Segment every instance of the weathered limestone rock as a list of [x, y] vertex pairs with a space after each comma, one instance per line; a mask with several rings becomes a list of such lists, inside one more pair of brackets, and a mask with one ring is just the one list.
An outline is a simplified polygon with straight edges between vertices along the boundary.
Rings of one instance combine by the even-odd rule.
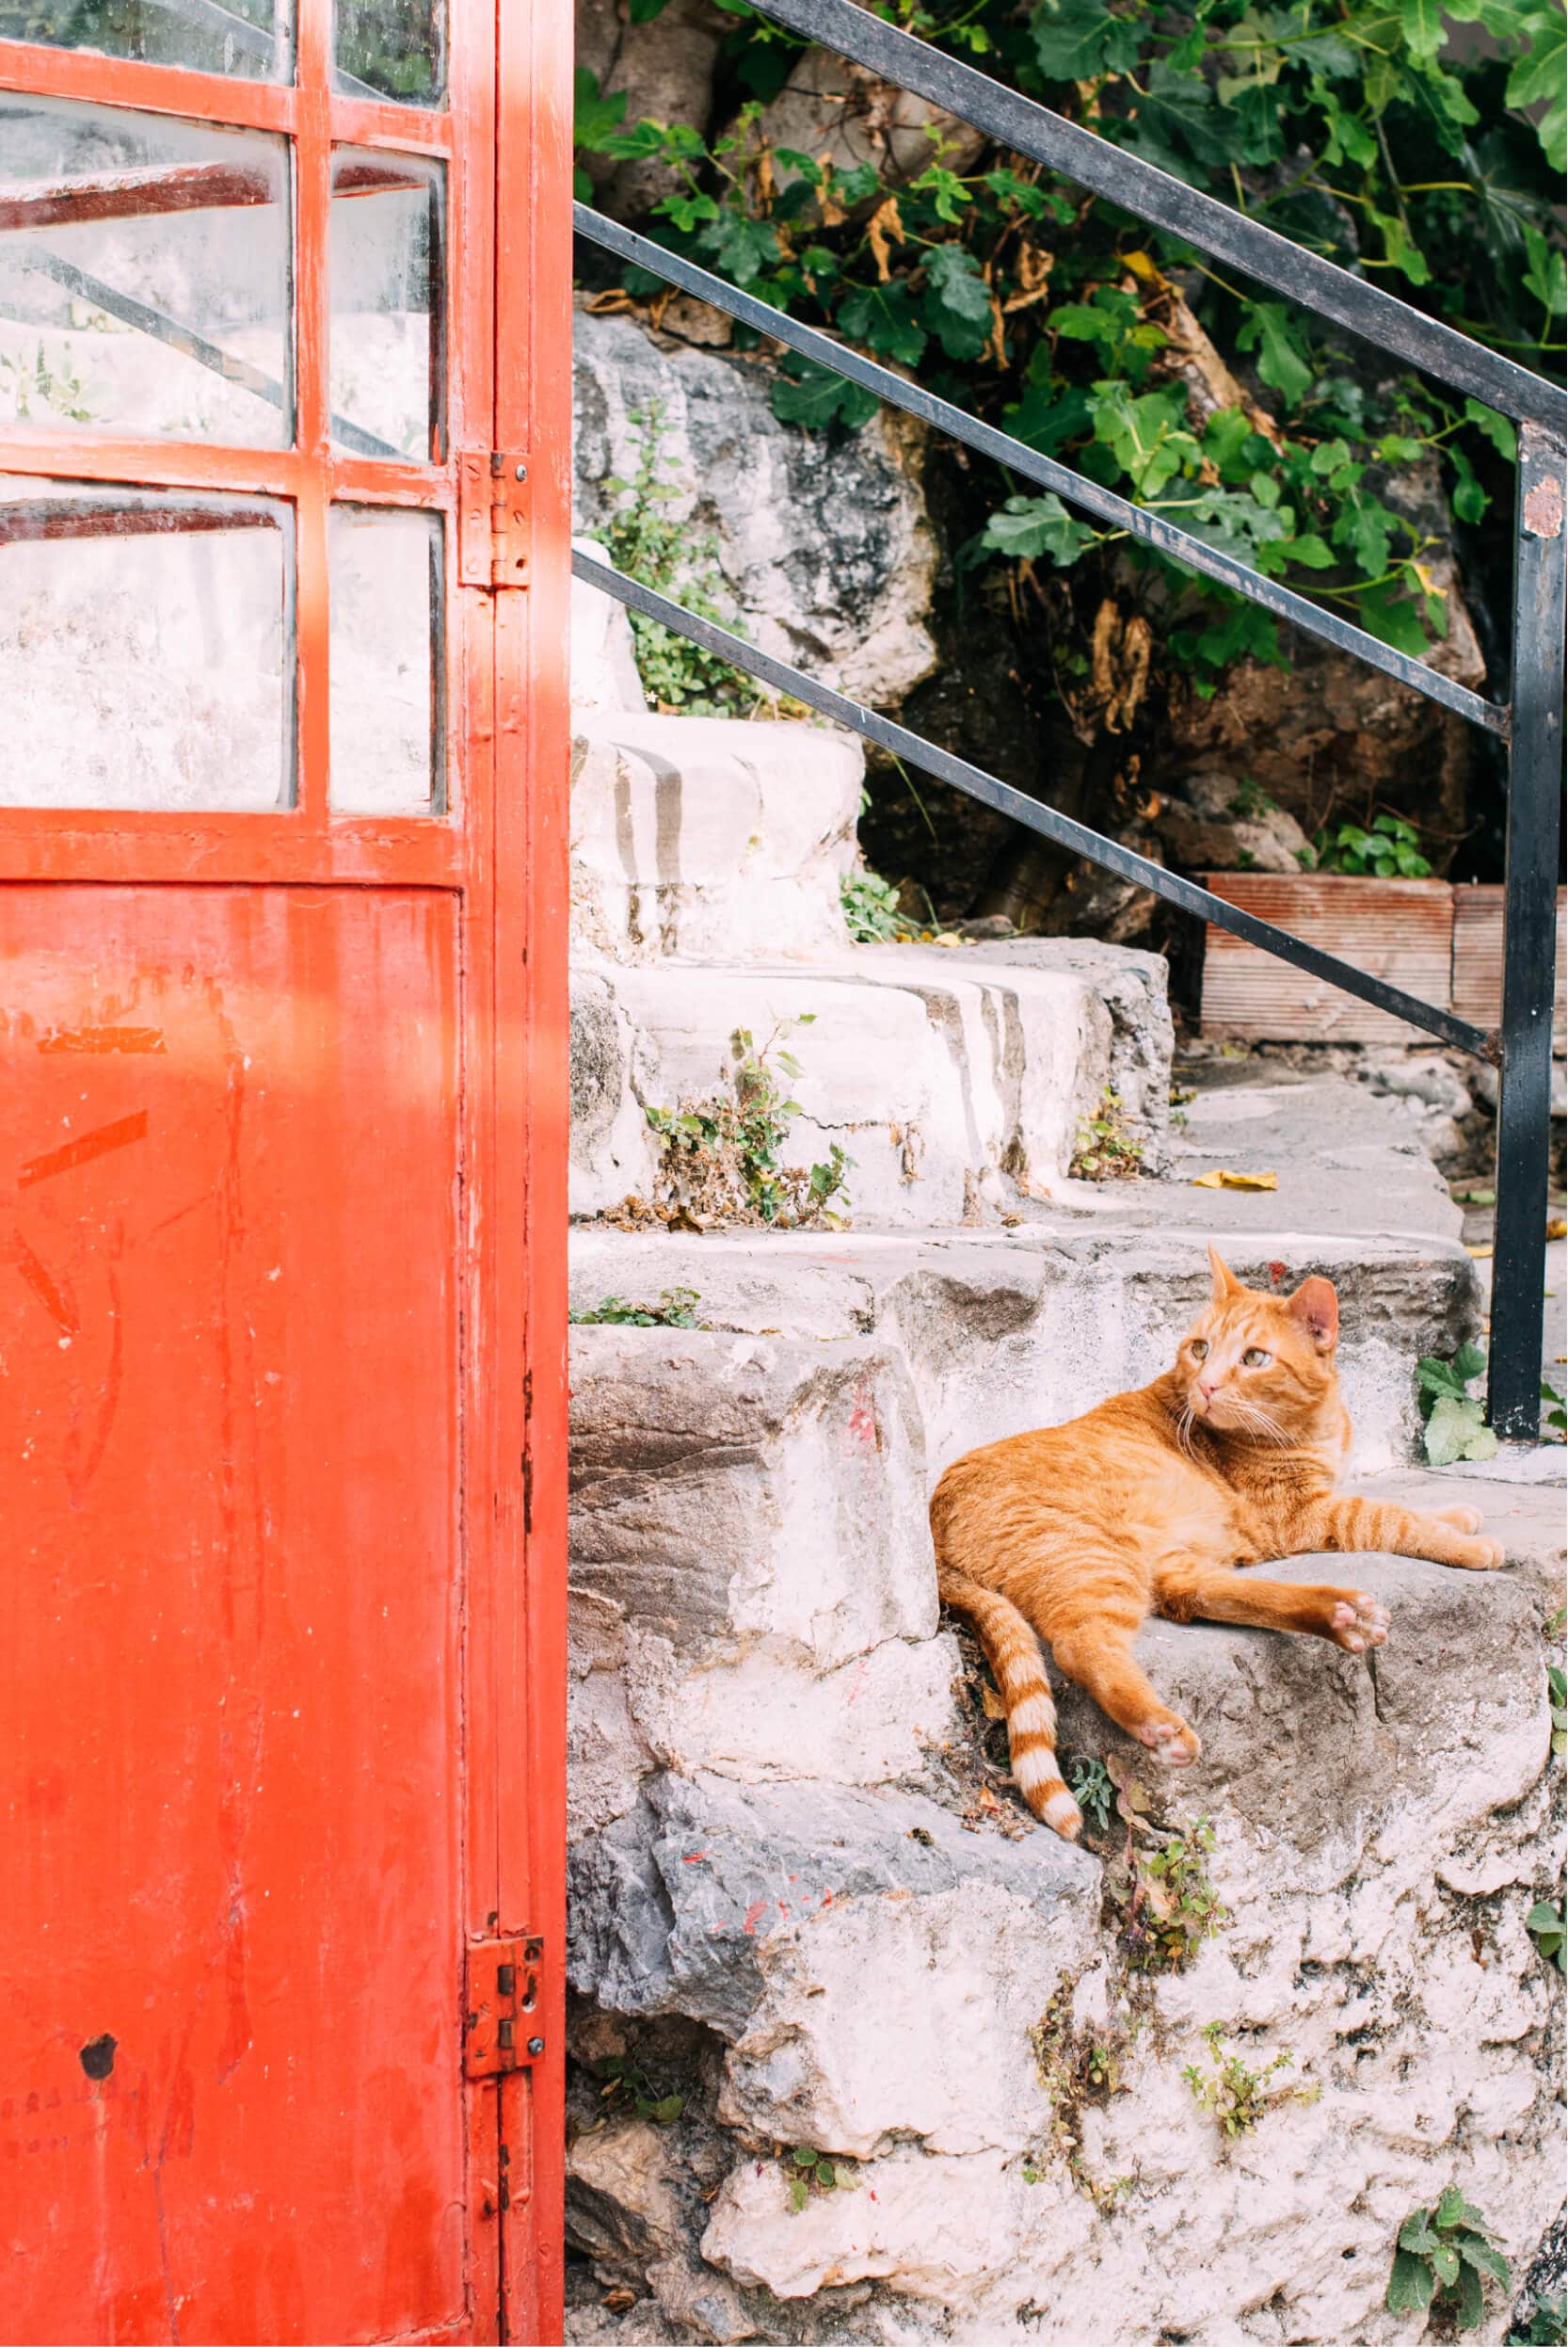
[[1190, 870], [1255, 870], [1293, 876], [1312, 866], [1316, 860], [1307, 835], [1290, 813], [1270, 802], [1255, 805], [1252, 813], [1240, 812], [1254, 803], [1238, 787], [1234, 777], [1223, 772], [1195, 774], [1185, 778], [1185, 797], [1165, 799], [1155, 820], [1155, 828], [1172, 861]]
[[[881, 80], [866, 68], [814, 46], [803, 52], [777, 96], [763, 110], [760, 127], [771, 147], [802, 153], [844, 173], [869, 163], [885, 181], [896, 185], [916, 177], [940, 154], [947, 169], [961, 173], [969, 169], [986, 143], [984, 134], [920, 96]], [[776, 166], [779, 185], [788, 185], [801, 176], [782, 160]]]
[[[1059, 972], [1081, 976], [1092, 988], [1109, 1022], [1103, 1080], [1117, 1094], [1124, 1129], [1142, 1148], [1144, 1171], [1160, 1173], [1167, 1163], [1174, 1030], [1168, 998], [1169, 966], [1163, 956], [1087, 939], [1016, 939], [982, 942], [972, 951], [981, 961], [1011, 968]], [[1099, 1069], [1086, 1067], [1077, 1109], [1080, 1116], [1093, 1115], [1100, 1103], [1087, 1092]]]
[[[1393, 2243], [1402, 2217], [1457, 2177], [1522, 2270], [1560, 2203], [1560, 2059], [1551, 2019], [1561, 1987], [1524, 1934], [1523, 1914], [1556, 1874], [1550, 1808], [1561, 1798], [1561, 1767], [1551, 1768], [1534, 1599], [1516, 1580], [1362, 1557], [1354, 1577], [1393, 1605], [1395, 1629], [1371, 1668], [1311, 1641], [1159, 1624], [1144, 1634], [1144, 1659], [1163, 1691], [1204, 1726], [1204, 1759], [1167, 1798], [1216, 1820], [1212, 1873], [1228, 1916], [1187, 1974], [1152, 1977], [1130, 1998], [1108, 1941], [1080, 1977], [1072, 2010], [1115, 2050], [1115, 2087], [1078, 2112], [1080, 2184], [1047, 2140], [1023, 2159], [999, 2146], [934, 2156], [925, 2144], [889, 2143], [859, 2170], [857, 2191], [814, 2197], [796, 2214], [776, 2163], [741, 2162], [715, 2200], [702, 2253], [742, 2285], [794, 2301], [861, 2279], [881, 2283], [888, 2315], [863, 2337], [987, 2347], [1012, 2338], [1092, 2347], [1177, 2332], [1199, 2347], [1280, 2340], [1392, 2347], [1410, 2333], [1383, 2305]], [[1180, 2072], [1208, 2061], [1198, 2033], [1209, 2020], [1255, 2069], [1283, 2050], [1293, 2058], [1255, 2130], [1229, 2141], [1193, 2100]], [[1091, 1706], [1068, 1696], [1063, 1743], [1103, 1752], [1116, 1738]], [[1509, 2324], [1509, 2296], [1494, 2292], [1480, 2338], [1496, 2343]], [[1290, 1578], [1320, 1578], [1324, 1559], [1279, 1567]]]
[[734, 961], [837, 952], [846, 943], [840, 883], [852, 865], [864, 758], [856, 736], [786, 721], [750, 723], [655, 715], [625, 705], [581, 715], [575, 725], [571, 792], [571, 879], [573, 940], [620, 961], [648, 961], [669, 955]]
[[[602, 94], [628, 93], [627, 123], [648, 118], [662, 124], [707, 124], [712, 109], [712, 81], [721, 45], [733, 21], [709, 0], [667, 0], [655, 18], [640, 22], [615, 0], [575, 0], [577, 68], [593, 72]], [[646, 158], [616, 162], [588, 153], [582, 160], [594, 185], [595, 201], [615, 218], [636, 219], [684, 183], [671, 166]]]
[[653, 1191], [661, 1152], [645, 1109], [708, 1098], [732, 1082], [738, 1029], [762, 1048], [777, 1027], [810, 1020], [788, 1038], [802, 1066], [792, 1090], [800, 1106], [779, 1154], [785, 1166], [809, 1168], [838, 1144], [855, 1160], [846, 1185], [857, 1227], [957, 1226], [1007, 1198], [1010, 1182], [1043, 1196], [1065, 1170], [1080, 1118], [1109, 1082], [1114, 1026], [1089, 981], [1066, 970], [997, 968], [930, 949], [845, 946], [832, 958], [819, 952], [809, 967], [661, 965], [584, 973], [574, 1004], [573, 1213], [592, 1215]]
[[[638, 675], [630, 622], [624, 606], [576, 577], [571, 581], [569, 666], [572, 712], [646, 712], [648, 700]], [[608, 564], [609, 551], [595, 539], [574, 539], [572, 546]]]
[[659, 1634], [684, 1657], [734, 1659], [761, 1641], [816, 1669], [832, 1670], [888, 1638], [929, 1638], [936, 1629], [936, 1599], [924, 1526], [920, 1429], [906, 1372], [890, 1347], [863, 1340], [825, 1347], [767, 1337], [608, 1326], [575, 1329], [572, 1358], [573, 1567], [578, 1580], [618, 1606], [631, 1628]]
[[743, 628], [752, 641], [859, 699], [881, 705], [897, 702], [934, 666], [935, 649], [926, 625], [937, 555], [920, 488], [923, 443], [919, 427], [888, 410], [856, 435], [807, 433], [776, 419], [769, 403], [771, 370], [766, 361], [701, 350], [657, 335], [626, 314], [597, 315], [579, 309], [574, 329], [576, 527], [596, 536], [617, 503], [606, 480], [633, 478], [646, 441], [648, 410], [661, 410], [665, 476], [680, 492], [662, 509], [699, 539], [710, 537]]
[[831, 1347], [696, 1332], [604, 1326], [577, 1329], [573, 1347], [575, 1664], [570, 1704], [577, 1808], [586, 1828], [625, 1813], [655, 1763], [755, 1780], [828, 1774], [845, 1784], [918, 1778], [955, 1728], [952, 1643], [936, 1636], [918, 1418], [905, 1370], [886, 1347], [856, 1342]]
[[[1037, 1988], [1044, 2003], [1064, 1968], [1087, 1961], [1097, 1923], [1096, 1863], [1055, 1838], [968, 1834], [952, 1812], [916, 1792], [801, 1782], [743, 1787], [709, 1775], [650, 1778], [645, 1812], [626, 1817], [573, 1855], [571, 1983], [610, 2012], [682, 2015], [709, 2025], [726, 2040], [724, 2105], [730, 2121], [772, 2139], [810, 2142], [822, 2149], [868, 2150], [889, 2132], [949, 2135], [968, 2145], [1025, 2140], [1008, 2098], [1021, 2093], [1038, 2116], [1044, 2106], [1003, 2014], [1020, 2015]], [[940, 1946], [955, 1935], [967, 1953], [945, 1988], [938, 1977]]]

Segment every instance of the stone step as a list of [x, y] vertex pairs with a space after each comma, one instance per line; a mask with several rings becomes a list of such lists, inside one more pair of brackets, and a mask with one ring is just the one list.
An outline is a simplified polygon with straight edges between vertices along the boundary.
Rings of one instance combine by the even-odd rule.
[[787, 1049], [800, 1063], [789, 1088], [799, 1104], [779, 1154], [783, 1166], [804, 1170], [828, 1160], [835, 1143], [850, 1155], [847, 1215], [856, 1228], [917, 1229], [994, 1220], [1022, 1198], [1046, 1196], [1064, 1180], [1081, 1125], [1122, 1078], [1124, 1128], [1155, 1165], [1164, 1151], [1171, 1032], [1159, 957], [1122, 952], [1104, 972], [1067, 953], [1013, 967], [935, 947], [842, 947], [804, 966], [763, 964], [577, 967], [573, 985], [573, 1214], [586, 1217], [613, 1211], [629, 1196], [653, 1197], [661, 1149], [646, 1111], [732, 1093], [741, 1030], [760, 1049]]
[[[571, 1234], [572, 1309], [591, 1311], [610, 1296], [648, 1304], [677, 1286], [696, 1293], [695, 1316], [713, 1330], [835, 1347], [869, 1340], [899, 1355], [918, 1407], [928, 1484], [952, 1457], [980, 1441], [1065, 1420], [1160, 1372], [1209, 1287], [1206, 1246], [1212, 1238], [1248, 1283], [1286, 1293], [1312, 1273], [1334, 1279], [1341, 1303], [1340, 1374], [1355, 1430], [1352, 1471], [1372, 1474], [1407, 1462], [1418, 1434], [1413, 1366], [1423, 1353], [1450, 1354], [1480, 1327], [1475, 1267], [1457, 1237], [1460, 1214], [1395, 1110], [1339, 1081], [1229, 1088], [1194, 1099], [1174, 1143], [1172, 1172], [1161, 1181], [1060, 1185], [1065, 1203], [1031, 1204], [1019, 1227], [919, 1231], [635, 1233], [589, 1224]], [[1199, 1189], [1193, 1173], [1220, 1165], [1258, 1171], [1265, 1157], [1280, 1179], [1277, 1192]], [[580, 1356], [606, 1331], [577, 1330]]]
[[859, 741], [841, 731], [796, 722], [687, 717], [615, 707], [574, 712], [571, 794], [571, 934], [575, 945], [629, 965], [670, 957], [740, 963], [837, 953], [848, 942], [839, 890], [854, 861], [864, 762]]

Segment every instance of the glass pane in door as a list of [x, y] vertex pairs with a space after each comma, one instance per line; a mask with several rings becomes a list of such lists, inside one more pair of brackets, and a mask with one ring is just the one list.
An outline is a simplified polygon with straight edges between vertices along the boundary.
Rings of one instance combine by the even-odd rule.
[[256, 79], [282, 81], [292, 77], [294, 27], [292, 0], [0, 0], [0, 39], [94, 51], [112, 56]]
[[440, 515], [417, 509], [335, 505], [329, 522], [330, 803], [336, 812], [426, 815], [443, 811], [440, 705], [441, 523]]
[[91, 431], [262, 446], [286, 445], [292, 439], [288, 157], [284, 139], [125, 109], [0, 91], [0, 421], [61, 432]]
[[278, 501], [0, 475], [0, 806], [226, 811], [287, 807], [293, 796], [293, 508]]
[[330, 388], [333, 442], [357, 454], [424, 462], [439, 459], [442, 446], [442, 365], [443, 301], [441, 166], [418, 157], [339, 147], [332, 155]]
[[334, 0], [334, 87], [344, 92], [427, 107], [440, 105], [445, 94], [445, 17], [441, 0]]

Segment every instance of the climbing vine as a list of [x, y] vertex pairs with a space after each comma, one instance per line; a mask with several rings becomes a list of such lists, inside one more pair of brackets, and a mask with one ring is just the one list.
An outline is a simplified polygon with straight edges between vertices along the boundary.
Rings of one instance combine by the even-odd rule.
[[[628, 120], [627, 99], [579, 74], [579, 145], [590, 154], [660, 162], [672, 182], [643, 225], [655, 239], [921, 381], [1414, 654], [1430, 650], [1449, 623], [1432, 501], [1407, 492], [1437, 466], [1452, 517], [1474, 525], [1507, 486], [1512, 427], [1476, 400], [1452, 398], [1320, 332], [1304, 314], [1015, 155], [962, 148], [934, 130], [922, 168], [899, 169], [890, 144], [851, 168], [768, 142], [763, 110], [792, 65], [799, 44], [732, 0], [736, 24], [728, 45], [726, 127]], [[1568, 289], [1556, 203], [1564, 162], [1563, 8], [1551, 0], [1208, 0], [1170, 7], [1144, 0], [900, 0], [880, 9], [1097, 132], [1544, 374], [1560, 374]], [[989, 519], [961, 552], [961, 564], [1070, 567], [1109, 535], [998, 472]], [[1167, 641], [1201, 689], [1240, 654], [1282, 661], [1275, 621], [1255, 605], [1183, 577]], [[813, 428], [862, 426], [877, 403], [857, 386], [788, 356], [773, 392], [779, 415]], [[619, 277], [629, 296], [657, 298], [660, 281], [632, 267]], [[658, 15], [664, 0], [633, 0], [639, 19]], [[1163, 559], [1125, 544], [1135, 566]]]

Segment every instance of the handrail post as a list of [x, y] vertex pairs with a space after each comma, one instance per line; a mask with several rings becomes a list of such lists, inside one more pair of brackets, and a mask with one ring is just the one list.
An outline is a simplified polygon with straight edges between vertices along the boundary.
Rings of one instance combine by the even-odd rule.
[[1548, 1187], [1558, 848], [1563, 772], [1564, 661], [1564, 494], [1568, 474], [1563, 447], [1537, 426], [1520, 426], [1513, 646], [1512, 714], [1506, 841], [1504, 959], [1489, 1407], [1493, 1426], [1500, 1438], [1533, 1440], [1539, 1437], [1545, 1237]]

